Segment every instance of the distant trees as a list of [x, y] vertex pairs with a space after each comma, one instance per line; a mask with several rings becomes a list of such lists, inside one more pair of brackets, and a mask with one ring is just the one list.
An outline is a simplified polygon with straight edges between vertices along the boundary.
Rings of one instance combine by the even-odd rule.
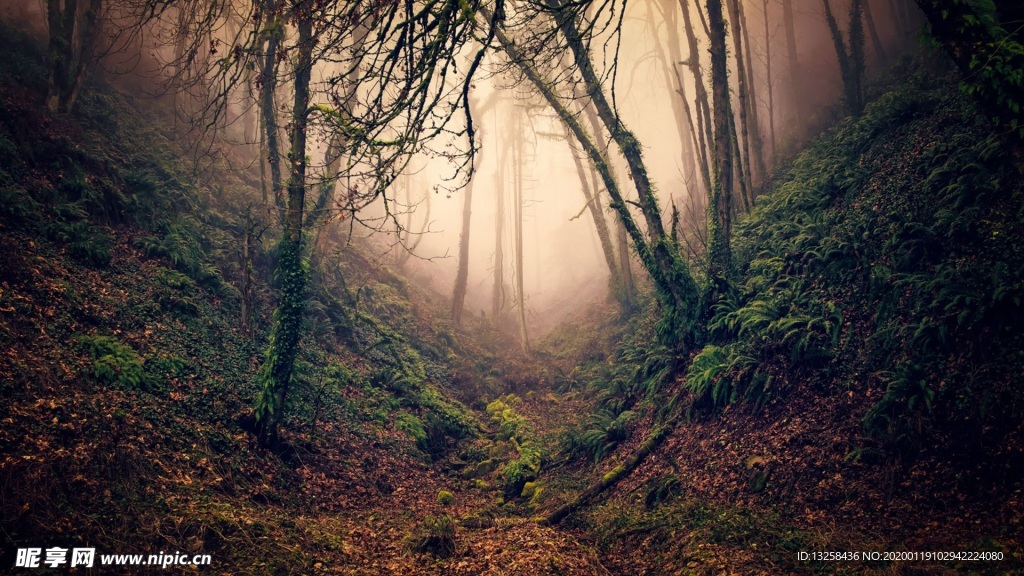
[[85, 0], [81, 6], [78, 0], [46, 0], [46, 10], [49, 35], [47, 57], [49, 70], [46, 103], [48, 109], [52, 112], [69, 113], [74, 106], [81, 90], [101, 32], [102, 22], [103, 0]]
[[[479, 178], [468, 168], [476, 135], [472, 111], [469, 82], [489, 49], [504, 52], [514, 75], [531, 84], [567, 128], [587, 209], [594, 222], [615, 295], [626, 310], [635, 302], [628, 242], [649, 276], [665, 316], [657, 328], [663, 340], [691, 349], [700, 344], [707, 311], [728, 288], [731, 265], [730, 234], [736, 211], [752, 207], [756, 185], [767, 178], [753, 49], [745, 12], [753, 5], [739, 0], [650, 0], [645, 6], [663, 13], [670, 45], [658, 53], [682, 144], [680, 157], [690, 197], [707, 212], [706, 276], [682, 253], [675, 223], [667, 229], [641, 144], [616, 107], [612, 83], [619, 55], [598, 62], [594, 42], [613, 44], [623, 28], [625, 3], [558, 0], [459, 0], [338, 3], [322, 0], [122, 0], [119, 17], [153, 28], [157, 52], [178, 87], [202, 87], [190, 95], [196, 126], [218, 129], [231, 115], [259, 118], [260, 162], [270, 176], [264, 201], [279, 210], [281, 234], [277, 249], [277, 286], [280, 291], [254, 411], [261, 439], [270, 444], [283, 417], [302, 329], [310, 233], [333, 213], [345, 212], [353, 223], [370, 202], [393, 193], [392, 183], [432, 138], [445, 138], [463, 146], [449, 156], [468, 179], [463, 206], [463, 228], [452, 306], [453, 323], [461, 323], [466, 294], [471, 213]], [[71, 109], [98, 33], [104, 0], [47, 0], [51, 72], [47, 105], [56, 110]], [[499, 150], [492, 315], [496, 322], [506, 304], [504, 235], [506, 199], [514, 209], [515, 287], [521, 342], [528, 349], [523, 278], [523, 149], [515, 146]], [[847, 106], [853, 114], [863, 108], [864, 43], [863, 0], [852, 0], [846, 40], [827, 0], [821, 2], [837, 53]], [[979, 66], [963, 54], [998, 38], [992, 25], [951, 30], [941, 11], [934, 11], [955, 55], [967, 66]], [[791, 84], [799, 91], [805, 77], [798, 62], [792, 1], [781, 1]], [[771, 54], [767, 54], [768, 125], [774, 126]], [[762, 0], [765, 48], [769, 51], [768, 0]], [[1011, 77], [1001, 102], [1017, 102]], [[401, 237], [402, 228], [387, 201], [384, 210]], [[512, 167], [512, 194], [504, 194], [508, 167]], [[627, 167], [620, 183], [613, 166], [618, 160]], [[241, 94], [246, 113], [231, 94]], [[378, 220], [366, 225], [391, 230]], [[710, 53], [710, 75], [702, 60]], [[606, 223], [605, 207], [616, 217]]]
[[[651, 276], [664, 312], [663, 320], [659, 324], [659, 334], [665, 340], [689, 347], [696, 343], [696, 327], [698, 291], [687, 264], [666, 232], [657, 199], [643, 160], [640, 146], [632, 132], [628, 130], [607, 98], [588, 51], [589, 39], [587, 35], [594, 27], [584, 17], [584, 6], [559, 0], [546, 0], [539, 9], [531, 10], [525, 5], [517, 6], [523, 19], [513, 30], [524, 35], [513, 39], [500, 29], [495, 33], [501, 47], [515, 65], [544, 98], [580, 144], [597, 169], [611, 198], [610, 205], [627, 231], [641, 262]], [[637, 201], [626, 203], [612, 174], [607, 156], [596, 145], [593, 138], [569, 107], [571, 97], [558, 92], [558, 87], [547, 79], [538, 64], [542, 61], [539, 53], [567, 48], [572, 56], [573, 70], [582, 80], [585, 97], [594, 108], [603, 130], [607, 132], [625, 159], [638, 196]], [[638, 208], [646, 226], [646, 235], [641, 230], [629, 209], [630, 204]], [[529, 37], [535, 29], [538, 37], [549, 38], [547, 42], [531, 43]], [[529, 54], [523, 48], [535, 51]]]
[[863, 24], [863, 0], [851, 0], [847, 39], [845, 40], [831, 9], [830, 0], [822, 0], [826, 20], [837, 56], [843, 84], [844, 102], [848, 112], [853, 115], [859, 115], [864, 109], [864, 97], [863, 82], [865, 70], [865, 61], [864, 46], [865, 40]]

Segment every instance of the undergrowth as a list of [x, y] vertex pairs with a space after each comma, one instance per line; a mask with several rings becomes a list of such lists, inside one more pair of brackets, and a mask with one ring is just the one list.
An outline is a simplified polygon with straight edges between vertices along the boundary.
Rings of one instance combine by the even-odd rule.
[[927, 431], [960, 423], [980, 432], [980, 422], [1016, 422], [1024, 412], [1024, 396], [1008, 383], [1024, 364], [1019, 326], [1024, 298], [1024, 257], [1018, 242], [1024, 227], [1015, 161], [1006, 156], [1007, 147], [948, 81], [916, 77], [868, 106], [863, 116], [846, 120], [803, 152], [776, 185], [737, 226], [734, 244], [739, 274], [734, 293], [717, 304], [708, 328], [711, 341], [693, 360], [686, 373], [686, 388], [696, 406], [721, 407], [741, 400], [759, 406], [783, 400], [793, 381], [806, 381], [831, 392], [854, 388], [878, 398], [863, 419], [867, 433], [896, 450], [913, 449]]

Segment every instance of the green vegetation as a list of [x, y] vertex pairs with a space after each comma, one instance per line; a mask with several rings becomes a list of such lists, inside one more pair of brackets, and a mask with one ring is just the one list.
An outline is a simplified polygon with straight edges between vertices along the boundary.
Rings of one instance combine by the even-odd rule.
[[[763, 197], [749, 217], [739, 223], [735, 245], [743, 275], [737, 291], [717, 305], [708, 329], [716, 343], [705, 347], [688, 368], [686, 386], [697, 402], [719, 407], [742, 400], [761, 405], [786, 395], [787, 386], [778, 371], [816, 370], [818, 385], [839, 389], [880, 387], [884, 393], [864, 418], [869, 433], [905, 448], [916, 444], [913, 438], [941, 422], [1004, 421], [1015, 418], [1022, 399], [1012, 389], [992, 384], [1020, 369], [1020, 337], [1013, 327], [1020, 316], [1024, 288], [1019, 247], [1009, 240], [1021, 232], [1019, 187], [1013, 185], [998, 137], [987, 130], [984, 121], [961, 124], [970, 106], [963, 98], [948, 99], [948, 84], [916, 80], [870, 104], [861, 118], [847, 120], [797, 158], [773, 192]], [[914, 156], [914, 165], [898, 163], [906, 154]], [[990, 353], [1001, 359], [998, 364], [986, 359]]]
[[421, 553], [429, 553], [442, 558], [452, 556], [456, 551], [456, 522], [448, 515], [436, 516], [427, 516], [407, 542], [410, 550]]
[[[896, 564], [816, 565], [796, 560], [796, 551], [892, 549], [941, 537], [941, 545], [1011, 553], [1019, 543], [1024, 351], [1024, 197], [1018, 136], [1019, 44], [995, 21], [988, 2], [951, 2], [956, 11], [985, 10], [956, 26], [988, 55], [971, 55], [966, 90], [955, 91], [956, 80], [897, 69], [899, 85], [826, 133], [772, 177], [750, 212], [736, 218], [729, 269], [714, 270], [697, 249], [687, 261], [676, 233], [652, 234], [636, 253], [653, 277], [641, 280], [636, 309], [599, 304], [553, 332], [529, 355], [475, 313], [457, 329], [444, 320], [448, 306], [427, 284], [380, 263], [381, 246], [326, 225], [289, 238], [277, 216], [254, 199], [262, 183], [244, 167], [254, 152], [216, 151], [201, 159], [168, 129], [175, 116], [170, 100], [156, 98], [145, 107], [98, 82], [84, 92], [74, 115], [50, 116], [38, 108], [46, 70], [28, 38], [0, 33], [0, 48], [18, 56], [0, 63], [0, 338], [5, 360], [0, 366], [0, 528], [7, 544], [29, 543], [207, 552], [239, 573], [356, 573], [369, 570], [475, 573], [487, 566], [561, 574], [657, 572], [893, 573]], [[618, 135], [633, 165], [640, 165], [640, 142], [626, 132]], [[1023, 566], [1018, 554], [980, 569], [1012, 573]], [[661, 222], [652, 188], [634, 205]], [[447, 3], [463, 23], [474, 18], [472, 5]], [[979, 113], [972, 95], [1003, 111]], [[949, 562], [945, 568], [974, 571], [978, 566]], [[567, 569], [566, 549], [580, 561]]]
[[112, 337], [96, 335], [87, 335], [77, 338], [80, 344], [93, 362], [92, 375], [100, 384], [121, 386], [127, 389], [137, 389], [148, 390], [153, 383], [153, 379], [145, 372], [142, 358], [133, 350]]

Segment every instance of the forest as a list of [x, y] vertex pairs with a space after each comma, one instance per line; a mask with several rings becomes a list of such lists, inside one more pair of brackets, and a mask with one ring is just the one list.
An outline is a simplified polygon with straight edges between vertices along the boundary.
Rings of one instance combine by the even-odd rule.
[[6, 0], [0, 6], [0, 567], [11, 574], [466, 575], [1024, 575], [1024, 13], [1012, 0]]

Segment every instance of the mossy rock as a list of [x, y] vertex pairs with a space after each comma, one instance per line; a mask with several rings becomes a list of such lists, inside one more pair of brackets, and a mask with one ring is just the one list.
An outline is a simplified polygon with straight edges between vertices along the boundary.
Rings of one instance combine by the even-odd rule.
[[437, 494], [437, 502], [445, 507], [454, 503], [455, 498], [453, 493], [447, 490], [440, 490]]
[[469, 479], [479, 478], [490, 475], [499, 467], [500, 463], [498, 460], [492, 459], [482, 461], [473, 467], [468, 467], [463, 473], [464, 478]]
[[524, 484], [520, 497], [527, 499], [531, 499], [534, 495], [538, 489], [537, 483], [533, 481], [529, 481]]

